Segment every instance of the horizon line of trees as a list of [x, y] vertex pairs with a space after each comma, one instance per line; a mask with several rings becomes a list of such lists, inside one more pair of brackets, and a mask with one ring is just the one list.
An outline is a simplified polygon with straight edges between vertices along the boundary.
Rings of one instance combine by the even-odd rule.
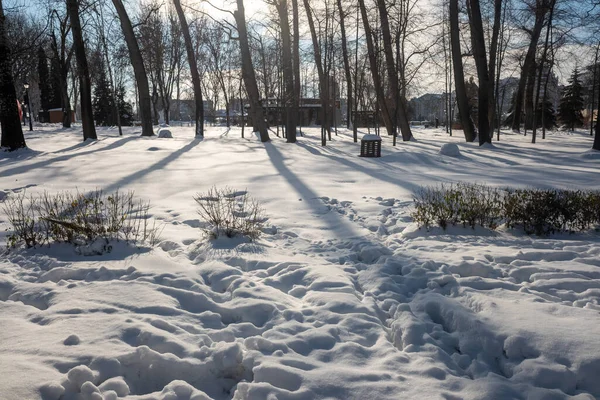
[[[466, 141], [484, 144], [499, 139], [502, 122], [536, 141], [539, 127], [543, 135], [559, 121], [571, 130], [582, 125], [582, 109], [592, 112], [600, 103], [600, 70], [598, 59], [600, 24], [600, 1], [591, 0], [574, 8], [572, 0], [442, 0], [430, 7], [417, 0], [302, 0], [266, 0], [269, 11], [260, 21], [246, 17], [244, 0], [236, 0], [234, 10], [219, 8], [210, 3], [173, 1], [147, 0], [134, 10], [119, 0], [39, 0], [47, 11], [28, 16], [19, 8], [10, 8], [6, 14], [0, 0], [0, 93], [2, 146], [13, 150], [26, 146], [16, 107], [19, 89], [25, 80], [37, 82], [41, 112], [60, 107], [64, 114], [63, 126], [71, 127], [71, 110], [80, 108], [84, 139], [96, 139], [95, 125], [130, 125], [134, 112], [127, 98], [134, 97], [143, 136], [153, 135], [153, 126], [162, 118], [168, 125], [172, 106], [180, 108], [183, 94], [194, 99], [196, 138], [204, 135], [204, 98], [224, 106], [229, 127], [232, 101], [245, 99], [253, 130], [259, 132], [262, 141], [270, 140], [267, 118], [274, 112], [280, 114], [282, 136], [291, 144], [297, 140], [300, 100], [310, 94], [320, 99], [321, 142], [324, 147], [332, 138], [338, 99], [346, 96], [345, 126], [353, 130], [357, 142], [357, 119], [360, 112], [372, 112], [396, 145], [398, 135], [405, 143], [413, 138], [408, 97], [428, 74], [444, 81], [445, 128], [452, 134], [452, 122], [458, 119]], [[595, 50], [594, 60], [582, 60], [592, 83], [580, 81], [580, 63], [574, 67], [556, 113], [548, 96], [549, 82], [555, 71], [567, 69], [573, 45]], [[501, 113], [506, 96], [499, 82], [511, 74], [519, 78], [508, 118]], [[592, 147], [600, 151], [600, 140], [596, 133]], [[264, 99], [278, 99], [275, 109]]]

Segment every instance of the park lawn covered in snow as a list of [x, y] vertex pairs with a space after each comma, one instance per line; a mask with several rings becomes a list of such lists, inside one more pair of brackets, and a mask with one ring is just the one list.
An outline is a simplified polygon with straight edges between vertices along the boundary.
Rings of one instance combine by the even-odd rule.
[[[81, 142], [81, 131], [42, 127], [26, 136], [30, 150], [0, 154], [0, 199], [26, 192], [102, 189], [107, 192], [130, 190], [152, 203], [151, 215], [162, 227], [161, 242], [154, 248], [137, 248], [114, 242], [112, 251], [101, 256], [81, 257], [68, 245], [13, 250], [0, 254], [0, 399], [270, 399], [592, 399], [600, 397], [600, 234], [595, 232], [537, 238], [514, 231], [451, 227], [447, 231], [418, 229], [410, 222], [411, 195], [420, 186], [452, 181], [480, 182], [492, 185], [600, 189], [600, 157], [589, 150], [592, 139], [584, 133], [550, 133], [548, 138], [532, 146], [527, 138], [506, 132], [493, 147], [479, 148], [439, 129], [415, 130], [417, 141], [392, 147], [390, 138], [384, 136], [381, 159], [358, 158], [359, 145], [352, 142], [351, 133], [341, 130], [326, 147], [320, 147], [319, 128], [306, 129], [295, 145], [273, 136], [273, 142], [264, 144], [246, 131], [247, 139], [240, 138], [240, 129], [208, 128], [205, 140], [194, 140], [192, 127], [172, 127], [173, 138], [144, 138], [132, 127], [121, 138], [112, 130], [99, 130], [99, 141]], [[215, 186], [245, 190], [262, 203], [268, 217], [262, 237], [255, 242], [222, 238], [212, 241], [203, 235], [193, 196]], [[0, 213], [0, 244], [3, 252], [9, 235], [6, 216]], [[452, 149], [439, 154], [443, 143], [457, 143], [460, 155]]]

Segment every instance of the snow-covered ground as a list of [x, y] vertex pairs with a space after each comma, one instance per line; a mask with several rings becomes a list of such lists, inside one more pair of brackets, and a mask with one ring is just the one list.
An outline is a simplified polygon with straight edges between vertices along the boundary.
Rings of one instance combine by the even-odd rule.
[[[137, 249], [115, 243], [112, 253], [84, 258], [65, 245], [0, 253], [0, 399], [233, 399], [582, 399], [600, 398], [600, 233], [535, 238], [514, 232], [459, 229], [425, 231], [416, 229], [410, 219], [411, 195], [419, 186], [457, 180], [502, 185], [600, 189], [600, 157], [589, 151], [592, 139], [584, 133], [554, 133], [534, 146], [521, 136], [507, 133], [490, 149], [463, 142], [460, 134], [450, 138], [441, 129], [415, 130], [417, 141], [392, 148], [390, 138], [384, 136], [381, 159], [361, 158], [349, 132], [341, 131], [327, 147], [319, 146], [319, 129], [308, 129], [294, 146], [276, 137], [264, 145], [248, 132], [243, 140], [238, 129], [209, 128], [206, 140], [193, 140], [193, 128], [171, 127], [173, 138], [141, 138], [137, 129], [126, 129], [122, 138], [112, 130], [99, 130], [99, 141], [81, 143], [81, 131], [44, 127], [26, 135], [30, 150], [0, 154], [0, 199], [21, 192], [104, 189], [134, 190], [137, 196], [152, 201], [152, 217], [162, 225], [162, 241], [155, 249]], [[215, 185], [245, 189], [262, 203], [269, 218], [264, 235], [255, 243], [229, 239], [208, 240], [202, 233], [193, 196]], [[0, 246], [6, 247], [8, 223], [0, 213]], [[459, 150], [447, 148], [440, 155], [443, 143], [457, 143]]]

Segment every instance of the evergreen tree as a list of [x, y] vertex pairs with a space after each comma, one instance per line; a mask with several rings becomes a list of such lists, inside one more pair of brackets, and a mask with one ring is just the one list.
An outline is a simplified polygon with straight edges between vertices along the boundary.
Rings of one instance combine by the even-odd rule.
[[536, 117], [536, 121], [537, 127], [542, 127], [542, 116], [543, 118], [543, 125], [546, 130], [551, 130], [556, 124], [556, 114], [554, 108], [552, 104], [549, 100], [546, 100], [543, 105], [541, 101], [537, 104]]
[[96, 85], [94, 91], [92, 105], [94, 118], [96, 125], [103, 126], [110, 126], [115, 124], [112, 113], [112, 89], [110, 84], [108, 81], [103, 65], [98, 72]]
[[569, 84], [564, 88], [563, 95], [560, 102], [558, 114], [559, 120], [569, 129], [573, 131], [575, 127], [579, 127], [583, 126], [583, 120], [582, 109], [584, 108], [583, 89], [582, 84], [579, 78], [579, 72], [576, 67], [572, 75], [569, 80]]
[[58, 64], [58, 60], [54, 58], [51, 58], [50, 63], [50, 70], [49, 93], [49, 100], [48, 109], [58, 109], [62, 108], [61, 89], [60, 82], [60, 68]]
[[132, 104], [125, 100], [125, 88], [122, 84], [117, 87], [116, 95], [118, 106], [119, 114], [120, 112], [121, 124], [124, 126], [131, 126], [133, 118], [133, 109]]
[[41, 103], [41, 107], [43, 112], [47, 112], [50, 107], [51, 101], [51, 96], [50, 79], [48, 67], [48, 60], [45, 52], [42, 46], [38, 50], [38, 68], [39, 84]]

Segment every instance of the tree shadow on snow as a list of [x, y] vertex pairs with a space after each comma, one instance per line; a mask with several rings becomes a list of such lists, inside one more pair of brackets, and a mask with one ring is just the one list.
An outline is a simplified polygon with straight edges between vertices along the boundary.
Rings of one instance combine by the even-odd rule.
[[74, 158], [88, 155], [94, 153], [108, 151], [120, 147], [133, 140], [138, 139], [138, 137], [127, 137], [118, 140], [104, 147], [91, 149], [87, 151], [64, 155], [41, 161], [31, 164], [19, 166], [5, 170], [2, 174], [6, 176], [22, 174], [22, 173], [29, 172], [38, 168], [44, 168], [57, 162], [68, 161]]
[[104, 191], [108, 193], [112, 192], [141, 178], [149, 174], [154, 171], [159, 170], [165, 167], [169, 164], [177, 159], [184, 154], [188, 152], [198, 145], [203, 140], [200, 138], [195, 138], [188, 144], [178, 150], [171, 153], [167, 156], [146, 168], [124, 177], [110, 185], [104, 188]]

